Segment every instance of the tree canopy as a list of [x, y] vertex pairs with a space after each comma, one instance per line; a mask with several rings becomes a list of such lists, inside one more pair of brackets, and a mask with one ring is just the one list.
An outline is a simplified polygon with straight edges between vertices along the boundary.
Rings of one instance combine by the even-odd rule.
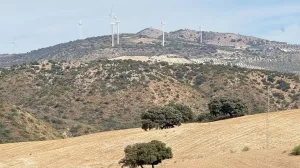
[[194, 114], [190, 107], [186, 106], [187, 105], [179, 104], [171, 103], [167, 105], [171, 107], [172, 107], [176, 110], [177, 110], [181, 113], [182, 117], [182, 121], [180, 122], [187, 123], [185, 122], [190, 122], [194, 120]]
[[208, 105], [211, 115], [218, 116], [226, 115], [230, 115], [230, 117], [239, 116], [246, 114], [248, 111], [248, 109], [245, 103], [240, 99], [236, 98], [218, 97], [219, 98], [214, 98]]
[[185, 105], [179, 104], [171, 103], [163, 107], [156, 107], [149, 109], [141, 114], [142, 124], [142, 129], [146, 130], [150, 130], [155, 128], [157, 129], [172, 128], [175, 126], [180, 126], [182, 122], [183, 123], [190, 122], [194, 120], [194, 114], [191, 109], [191, 108]]
[[118, 163], [123, 165], [122, 166], [122, 167], [126, 167], [135, 168], [139, 166], [141, 166], [141, 168], [143, 168], [143, 165], [152, 165], [152, 168], [156, 165], [160, 163], [164, 160], [167, 159], [171, 159], [173, 156], [172, 151], [170, 147], [166, 147], [166, 144], [162, 142], [155, 140], [152, 141], [148, 143], [139, 143], [132, 145], [127, 146], [124, 151], [125, 153], [125, 157]]
[[158, 129], [162, 129], [172, 127], [181, 125], [182, 117], [181, 113], [177, 110], [172, 107], [168, 106], [164, 106], [166, 107], [157, 107], [149, 109], [145, 112], [141, 114], [142, 124], [142, 129], [147, 130], [149, 129], [150, 130], [154, 128]]

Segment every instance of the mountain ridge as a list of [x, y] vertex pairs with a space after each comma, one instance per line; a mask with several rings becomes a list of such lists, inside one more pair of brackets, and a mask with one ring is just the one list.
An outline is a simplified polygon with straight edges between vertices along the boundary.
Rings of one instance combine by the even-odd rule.
[[22, 54], [8, 55], [2, 55], [0, 58], [0, 66], [4, 67], [37, 61], [49, 60], [60, 61], [66, 60], [69, 61], [79, 61], [83, 63], [100, 59], [110, 59], [123, 56], [145, 56], [150, 57], [170, 54], [174, 54], [181, 58], [194, 59], [199, 59], [192, 61], [197, 64], [202, 63], [201, 59], [216, 59], [223, 64], [231, 64], [242, 67], [248, 68], [255, 67], [259, 67], [263, 69], [287, 72], [299, 73], [300, 57], [299, 59], [300, 45], [290, 45], [286, 43], [271, 41], [259, 38], [229, 33], [208, 32], [204, 30], [203, 35], [204, 44], [199, 44], [199, 31], [187, 29], [182, 29], [166, 33], [166, 43], [165, 47], [161, 47], [161, 30], [151, 28], [147, 28], [135, 34], [120, 34], [121, 45], [111, 48], [111, 36], [105, 36], [93, 37], [81, 40], [77, 40], [48, 47]]

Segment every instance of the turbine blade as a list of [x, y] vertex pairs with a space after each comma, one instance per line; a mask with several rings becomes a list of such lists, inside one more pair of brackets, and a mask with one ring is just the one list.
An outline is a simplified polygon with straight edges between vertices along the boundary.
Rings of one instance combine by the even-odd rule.
[[111, 13], [113, 13], [113, 11], [114, 5], [112, 5], [111, 9]]
[[113, 11], [114, 5], [112, 5], [110, 14], [111, 18], [113, 15]]

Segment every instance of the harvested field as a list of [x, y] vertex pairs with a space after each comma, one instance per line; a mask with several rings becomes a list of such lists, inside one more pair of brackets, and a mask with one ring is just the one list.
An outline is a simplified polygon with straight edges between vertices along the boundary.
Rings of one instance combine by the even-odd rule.
[[[162, 130], [155, 130], [146, 132], [141, 129], [134, 129], [106, 132], [90, 135], [69, 139], [40, 142], [35, 142], [8, 144], [0, 145], [0, 167], [34, 167], [48, 168], [59, 167], [74, 167], [78, 168], [103, 167], [121, 167], [117, 162], [122, 158], [124, 154], [123, 150], [127, 145], [139, 142], [147, 142], [153, 140], [160, 140], [164, 142], [173, 149], [174, 158], [166, 161], [156, 167], [163, 167], [180, 168], [184, 167], [195, 168], [215, 168], [219, 167], [226, 168], [285, 168], [283, 167], [295, 168], [300, 167], [300, 157], [292, 156], [288, 156], [291, 149], [300, 142], [300, 110], [287, 111], [272, 113], [270, 115], [270, 147], [266, 150], [266, 114], [261, 114], [210, 123], [196, 123], [183, 125], [174, 129]], [[242, 150], [245, 146], [249, 147], [249, 151], [243, 152]]]

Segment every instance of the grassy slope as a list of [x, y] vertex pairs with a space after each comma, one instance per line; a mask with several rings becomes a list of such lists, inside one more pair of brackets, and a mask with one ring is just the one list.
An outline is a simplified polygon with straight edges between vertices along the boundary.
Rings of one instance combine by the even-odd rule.
[[0, 143], [18, 142], [29, 141], [33, 141], [51, 139], [55, 139], [62, 138], [62, 137], [50, 124], [37, 119], [35, 117], [19, 108], [15, 106], [7, 104], [3, 104], [0, 108]]
[[[164, 142], [173, 149], [174, 158], [163, 163], [162, 167], [207, 167], [211, 168], [216, 167], [232, 168], [251, 167], [264, 167], [269, 168], [276, 167], [280, 168], [287, 167], [300, 167], [300, 157], [288, 156], [288, 154], [294, 146], [300, 142], [300, 134], [297, 133], [300, 128], [299, 120], [300, 118], [300, 110], [293, 110], [274, 113], [270, 113], [270, 149], [265, 149], [266, 145], [265, 137], [265, 114], [261, 114], [210, 123], [190, 124], [185, 124], [178, 128], [166, 130], [157, 130], [145, 132], [140, 129], [134, 129], [106, 132], [68, 139], [40, 142], [32, 142], [0, 145], [0, 165], [10, 167], [97, 167], [120, 167], [117, 163], [124, 156], [123, 149], [128, 145], [140, 142], [147, 142], [153, 140], [160, 140]], [[251, 149], [247, 152], [241, 152], [246, 145]]]

